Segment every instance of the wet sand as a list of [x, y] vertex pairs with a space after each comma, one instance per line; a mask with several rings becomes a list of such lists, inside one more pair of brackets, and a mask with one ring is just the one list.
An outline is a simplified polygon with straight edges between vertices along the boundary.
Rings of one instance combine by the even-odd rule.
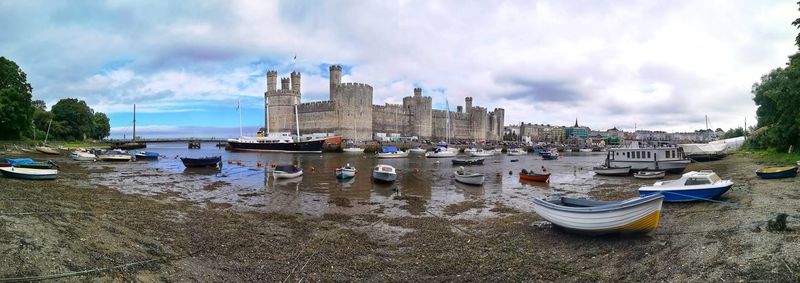
[[[598, 237], [576, 235], [557, 229], [531, 211], [525, 195], [512, 195], [507, 199], [498, 199], [482, 191], [465, 193], [462, 201], [447, 204], [437, 203], [428, 198], [387, 189], [382, 199], [355, 200], [346, 195], [298, 200], [295, 205], [314, 205], [330, 208], [320, 215], [310, 215], [290, 209], [265, 209], [280, 203], [257, 203], [258, 198], [272, 192], [244, 189], [236, 194], [248, 205], [219, 201], [231, 186], [201, 175], [154, 171], [136, 173], [158, 175], [157, 182], [144, 182], [122, 169], [130, 164], [80, 164], [62, 161], [60, 180], [36, 182], [0, 178], [0, 277], [61, 276], [59, 280], [138, 281], [457, 281], [752, 281], [791, 282], [800, 279], [800, 218], [800, 179], [760, 180], [753, 173], [760, 165], [739, 154], [717, 162], [692, 164], [689, 170], [712, 169], [724, 173], [722, 178], [733, 178], [737, 184], [721, 199], [732, 204], [698, 203], [664, 205], [660, 227], [648, 235], [617, 235]], [[587, 194], [597, 199], [619, 199], [636, 196], [636, 181], [612, 182], [591, 189]], [[790, 214], [786, 224], [791, 231], [770, 231], [766, 222], [781, 213]], [[213, 197], [194, 197], [186, 191], [205, 190]], [[531, 186], [522, 187], [529, 190], [548, 190]], [[114, 186], [128, 187], [124, 192]]]

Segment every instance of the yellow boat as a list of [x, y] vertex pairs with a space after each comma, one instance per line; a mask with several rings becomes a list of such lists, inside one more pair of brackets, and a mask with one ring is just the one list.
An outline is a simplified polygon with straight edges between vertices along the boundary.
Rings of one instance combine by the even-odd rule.
[[757, 176], [763, 179], [772, 179], [794, 177], [797, 175], [797, 171], [798, 167], [796, 166], [783, 166], [779, 167], [768, 167], [762, 168], [756, 171]]

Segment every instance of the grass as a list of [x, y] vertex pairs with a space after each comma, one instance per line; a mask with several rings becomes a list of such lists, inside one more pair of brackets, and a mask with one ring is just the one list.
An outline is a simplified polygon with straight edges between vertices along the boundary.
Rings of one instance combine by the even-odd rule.
[[759, 150], [747, 149], [743, 148], [736, 154], [741, 154], [752, 158], [760, 162], [773, 165], [795, 165], [797, 161], [800, 161], [800, 153], [796, 152], [791, 153], [783, 152], [779, 152], [773, 149], [763, 150]]

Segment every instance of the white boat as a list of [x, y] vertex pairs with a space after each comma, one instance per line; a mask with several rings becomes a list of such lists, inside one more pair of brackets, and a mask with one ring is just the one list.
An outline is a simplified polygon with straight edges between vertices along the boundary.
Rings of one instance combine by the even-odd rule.
[[592, 149], [590, 148], [583, 148], [579, 149], [579, 152], [592, 152]]
[[103, 161], [123, 161], [121, 162], [131, 161], [132, 157], [133, 156], [124, 151], [118, 150], [114, 150], [112, 151], [108, 151], [101, 154], [97, 156], [97, 159]]
[[480, 149], [473, 147], [469, 147], [464, 150], [464, 152], [469, 154], [470, 153], [476, 152], [476, 151], [480, 150]]
[[625, 175], [629, 175], [630, 173], [631, 168], [630, 166], [620, 167], [609, 167], [605, 165], [599, 165], [601, 166], [597, 166], [593, 167], [593, 171], [598, 175], [617, 176]]
[[363, 148], [355, 147], [348, 147], [343, 149], [343, 151], [347, 153], [363, 153], [364, 151], [364, 149]]
[[25, 179], [30, 180], [47, 180], [56, 179], [58, 175], [58, 170], [54, 169], [40, 169], [32, 168], [10, 167], [0, 167], [0, 172], [3, 176], [11, 178]]
[[446, 147], [437, 147], [434, 151], [425, 153], [425, 157], [432, 158], [448, 158], [457, 156], [458, 152], [457, 149], [450, 148]]
[[351, 166], [349, 165], [351, 164], [346, 164], [346, 166], [339, 168], [335, 169], [335, 175], [337, 179], [349, 179], [355, 177], [357, 173], [357, 169]]
[[413, 153], [425, 153], [427, 150], [423, 148], [419, 147], [416, 147], [409, 149], [408, 152]]
[[681, 179], [666, 181], [658, 181], [651, 186], [647, 186], [639, 188], [640, 196], [656, 194], [663, 194], [665, 198], [664, 201], [671, 202], [683, 202], [713, 199], [727, 192], [734, 184], [732, 180], [722, 180], [717, 174], [710, 170], [704, 170], [699, 172], [695, 171], [688, 172], [682, 175]]
[[660, 179], [665, 177], [665, 171], [639, 171], [635, 173], [634, 172], [634, 177], [638, 179]]
[[59, 155], [60, 153], [57, 149], [47, 146], [37, 146], [34, 148], [37, 152], [38, 151], [45, 154], [55, 155]]
[[475, 157], [485, 157], [492, 156], [495, 154], [495, 150], [487, 150], [479, 149], [475, 151], [470, 153], [470, 156]]
[[473, 185], [482, 185], [484, 181], [484, 175], [482, 174], [471, 172], [466, 172], [462, 166], [458, 171], [454, 172], [454, 176], [456, 181], [466, 184]]
[[708, 143], [692, 144], [682, 144], [678, 145], [683, 149], [685, 155], [690, 159], [696, 161], [705, 161], [718, 160], [723, 158], [728, 154], [734, 152], [740, 148], [744, 142], [744, 137], [733, 138], [714, 141]]
[[372, 176], [373, 180], [380, 182], [393, 182], [397, 179], [396, 169], [389, 165], [380, 164], [375, 166], [373, 170]]
[[274, 168], [272, 172], [274, 179], [289, 179], [299, 177], [303, 175], [303, 169], [295, 165], [279, 165]]
[[397, 147], [393, 146], [384, 146], [383, 148], [382, 146], [382, 151], [378, 153], [376, 153], [376, 157], [379, 158], [403, 158], [408, 157], [409, 153], [409, 152], [397, 149]]
[[653, 230], [658, 226], [662, 204], [664, 197], [658, 194], [634, 198], [623, 201], [600, 201], [584, 200], [561, 197], [551, 200], [533, 199], [533, 207], [535, 212], [548, 221], [563, 228], [581, 233], [594, 234], [642, 232], [648, 232]]
[[74, 160], [79, 161], [95, 161], [97, 160], [97, 156], [91, 153], [86, 152], [82, 151], [73, 151], [68, 157]]
[[659, 147], [657, 148], [623, 148], [609, 149], [607, 157], [608, 167], [623, 167], [630, 166], [632, 171], [648, 170], [653, 171], [663, 170], [669, 173], [682, 173], [691, 160], [686, 159], [681, 148], [673, 147]]
[[512, 148], [508, 150], [507, 154], [511, 156], [519, 156], [526, 155], [527, 153], [526, 151], [519, 148]]

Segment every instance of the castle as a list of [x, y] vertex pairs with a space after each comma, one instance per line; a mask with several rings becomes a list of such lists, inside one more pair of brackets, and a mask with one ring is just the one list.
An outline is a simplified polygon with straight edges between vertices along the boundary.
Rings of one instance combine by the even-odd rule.
[[[403, 97], [403, 104], [373, 105], [373, 88], [369, 85], [361, 83], [341, 83], [342, 66], [334, 65], [329, 68], [330, 91], [328, 101], [301, 103], [301, 74], [293, 71], [288, 78], [281, 78], [281, 88], [277, 90], [277, 72], [273, 70], [267, 72], [267, 90], [265, 94], [265, 122], [271, 132], [295, 132], [296, 119], [294, 109], [296, 103], [301, 134], [320, 133], [334, 133], [346, 140], [363, 141], [373, 140], [375, 133], [398, 133], [404, 136], [415, 136], [420, 139], [443, 140], [447, 137], [447, 111], [432, 109], [432, 97], [422, 96], [422, 88], [414, 88], [412, 96]], [[493, 112], [481, 107], [472, 105], [472, 97], [465, 97], [465, 107], [457, 106], [457, 111], [449, 111], [451, 138], [480, 141], [496, 141], [502, 139], [504, 124], [504, 108], [495, 108]]]

